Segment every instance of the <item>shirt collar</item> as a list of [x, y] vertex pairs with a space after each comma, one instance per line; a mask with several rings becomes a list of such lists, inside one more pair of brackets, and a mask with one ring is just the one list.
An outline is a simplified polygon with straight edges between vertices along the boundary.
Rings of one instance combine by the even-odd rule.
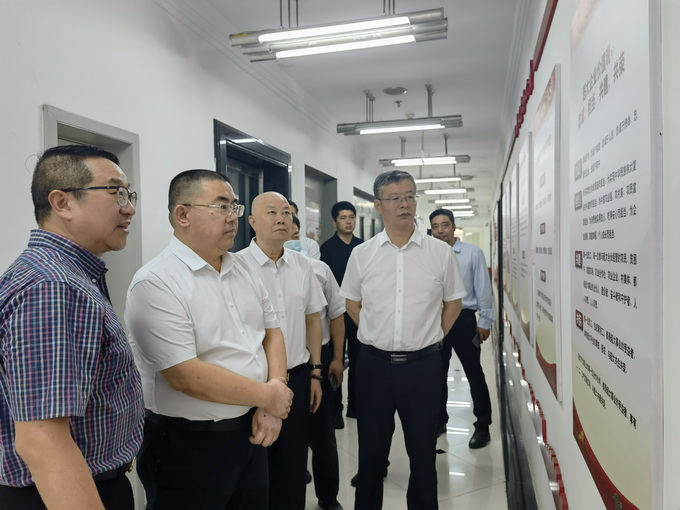
[[[407, 242], [401, 249], [405, 248], [412, 242], [422, 247], [423, 239], [423, 235], [416, 226], [411, 236]], [[390, 239], [385, 230], [383, 229], [378, 235], [378, 241], [380, 245], [387, 243], [392, 244]]]
[[[212, 266], [188, 246], [173, 235], [170, 242], [169, 247], [175, 256], [190, 268], [191, 271], [197, 271], [205, 267], [213, 269]], [[228, 273], [234, 262], [229, 251], [222, 256], [222, 261], [220, 274]]]
[[289, 257], [288, 253], [291, 251], [284, 247], [282, 257], [276, 262], [269, 258], [263, 251], [256, 242], [256, 238], [252, 238], [249, 246], [249, 250], [251, 254], [259, 266], [263, 267], [267, 262], [271, 262], [276, 264], [280, 261], [287, 262]]
[[461, 252], [462, 245], [462, 241], [460, 239], [456, 238], [456, 240], [452, 248], [456, 254]]
[[92, 277], [99, 278], [108, 271], [105, 262], [81, 246], [69, 239], [56, 233], [40, 229], [31, 230], [28, 246], [56, 249], [81, 267]]

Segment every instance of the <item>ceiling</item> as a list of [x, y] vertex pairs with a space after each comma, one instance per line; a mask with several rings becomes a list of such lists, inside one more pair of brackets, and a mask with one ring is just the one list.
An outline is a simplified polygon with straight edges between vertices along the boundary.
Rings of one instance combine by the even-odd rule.
[[[448, 154], [470, 154], [471, 162], [456, 164], [456, 175], [472, 176], [472, 180], [463, 180], [463, 186], [475, 188], [469, 195], [478, 210], [478, 216], [464, 224], [483, 225], [488, 221], [496, 183], [507, 147], [502, 147], [501, 137], [508, 84], [512, 82], [517, 20], [524, 0], [399, 0], [395, 6], [396, 14], [442, 7], [448, 20], [448, 39], [388, 47], [248, 64], [255, 66], [278, 66], [342, 123], [366, 121], [366, 89], [374, 95], [373, 120], [402, 119], [409, 113], [419, 118], [428, 116], [426, 84], [433, 86], [432, 111], [434, 116], [461, 114], [463, 119], [463, 127], [448, 129]], [[299, 26], [377, 17], [383, 14], [386, 3], [376, 0], [316, 0], [298, 2]], [[275, 0], [205, 0], [241, 32], [280, 27], [280, 3]], [[379, 172], [378, 159], [401, 156], [400, 134], [381, 134], [360, 137], [375, 166], [366, 170]], [[445, 155], [443, 130], [405, 133], [405, 156], [421, 155], [421, 143], [426, 155]], [[453, 165], [406, 168], [416, 176], [453, 176]], [[421, 194], [418, 214], [427, 215], [435, 206]], [[396, 97], [383, 93], [384, 88], [397, 86], [408, 88], [407, 94]], [[284, 26], [288, 26], [288, 0], [283, 0]], [[291, 0], [291, 25], [295, 26], [295, 0]]]

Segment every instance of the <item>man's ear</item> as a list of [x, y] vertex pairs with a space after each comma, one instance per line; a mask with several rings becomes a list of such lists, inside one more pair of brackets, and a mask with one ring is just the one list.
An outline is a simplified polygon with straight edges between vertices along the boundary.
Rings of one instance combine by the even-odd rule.
[[175, 225], [185, 227], [189, 226], [190, 220], [188, 216], [189, 212], [189, 207], [180, 204], [176, 205], [172, 213]]
[[248, 221], [252, 229], [255, 230], [255, 218], [251, 215], [248, 217]]
[[65, 220], [69, 220], [73, 217], [72, 202], [73, 196], [66, 192], [58, 190], [52, 190], [48, 196], [48, 201], [51, 206], [53, 214]]

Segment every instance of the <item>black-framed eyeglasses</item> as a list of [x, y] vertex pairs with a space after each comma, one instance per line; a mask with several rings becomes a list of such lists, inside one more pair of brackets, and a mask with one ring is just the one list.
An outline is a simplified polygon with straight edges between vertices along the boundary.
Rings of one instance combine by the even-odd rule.
[[214, 209], [218, 214], [222, 216], [226, 216], [232, 213], [238, 217], [242, 217], [246, 208], [243, 204], [191, 204], [185, 203], [184, 206], [193, 207], [206, 207]]
[[124, 208], [129, 202], [134, 208], [136, 205], [138, 197], [137, 192], [130, 192], [128, 188], [121, 186], [111, 185], [113, 186], [98, 186], [83, 188], [69, 188], [61, 189], [58, 191], [67, 192], [94, 190], [102, 189], [105, 190], [116, 190], [116, 199], [119, 206]]
[[403, 200], [407, 203], [415, 203], [419, 197], [417, 194], [409, 194], [404, 196], [393, 196], [386, 198], [379, 198], [378, 201], [386, 201], [393, 204], [400, 204]]

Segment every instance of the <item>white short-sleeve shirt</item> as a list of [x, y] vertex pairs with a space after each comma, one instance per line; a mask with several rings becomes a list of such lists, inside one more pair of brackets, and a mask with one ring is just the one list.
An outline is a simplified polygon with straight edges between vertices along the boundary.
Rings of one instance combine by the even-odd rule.
[[320, 311], [323, 331], [323, 338], [322, 345], [329, 344], [330, 338], [329, 321], [337, 318], [345, 313], [345, 300], [340, 295], [340, 290], [336, 280], [329, 266], [320, 260], [310, 259], [313, 270], [322, 289], [328, 305]]
[[245, 377], [262, 382], [267, 381], [268, 365], [262, 344], [266, 328], [278, 328], [278, 321], [264, 286], [241, 256], [229, 253], [223, 255], [221, 270], [217, 271], [187, 246], [173, 236], [168, 246], [156, 257], [142, 267], [135, 275], [128, 291], [125, 317], [136, 362], [142, 377], [145, 406], [155, 413], [195, 420], [222, 420], [240, 416], [248, 412], [249, 407], [214, 403], [197, 399], [172, 389], [160, 371], [194, 358], [228, 369]]
[[263, 282], [275, 311], [284, 335], [287, 359], [287, 368], [291, 369], [310, 360], [307, 348], [305, 315], [319, 312], [327, 304], [319, 284], [314, 274], [309, 258], [302, 254], [285, 248], [282, 256], [276, 262], [269, 258], [252, 239], [248, 247], [238, 252], [247, 260]]
[[466, 294], [455, 256], [449, 245], [430, 236], [425, 236], [416, 229], [407, 243], [399, 249], [392, 243], [385, 231], [356, 247], [351, 254], [341, 288], [341, 296], [361, 303], [358, 337], [362, 342], [387, 351], [416, 351], [442, 340], [441, 315], [443, 302], [463, 298]]

